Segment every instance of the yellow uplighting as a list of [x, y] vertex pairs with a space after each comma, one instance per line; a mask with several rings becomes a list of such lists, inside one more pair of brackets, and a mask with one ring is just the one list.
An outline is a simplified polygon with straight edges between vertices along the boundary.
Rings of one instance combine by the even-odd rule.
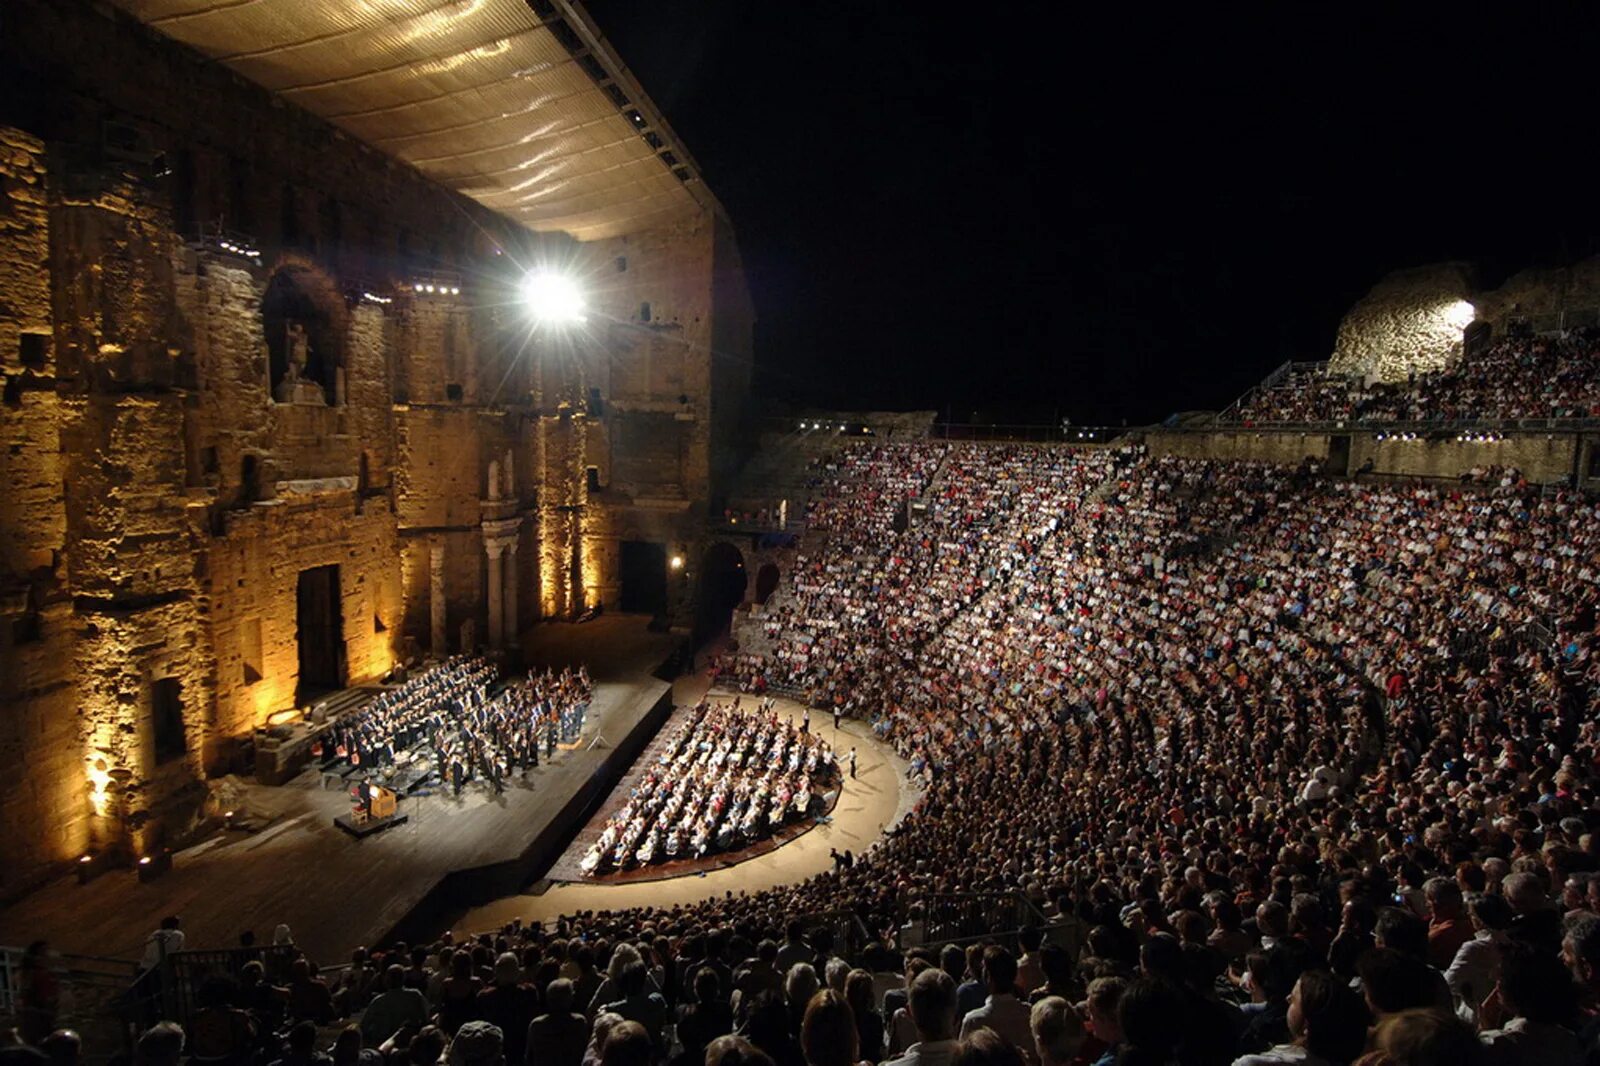
[[100, 817], [106, 814], [109, 801], [107, 790], [111, 777], [103, 759], [90, 759], [87, 768], [90, 800], [95, 814]]

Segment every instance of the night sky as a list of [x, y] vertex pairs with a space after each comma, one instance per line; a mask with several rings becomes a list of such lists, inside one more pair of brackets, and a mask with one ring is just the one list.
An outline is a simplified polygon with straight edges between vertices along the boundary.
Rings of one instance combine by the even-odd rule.
[[[1522, 265], [1567, 263], [1600, 247], [1600, 94], [1594, 79], [1599, 39], [1594, 5], [1504, 5], [1486, 22], [1477, 7], [1251, 5], [1248, 19], [1221, 5], [1186, 5], [1183, 15], [1140, 4], [1088, 16], [1082, 5], [779, 4], [758, 0], [591, 0], [588, 9], [694, 155], [734, 222], [756, 306], [756, 390], [768, 399], [845, 408], [934, 408], [958, 421], [1129, 423], [1151, 422], [1179, 409], [1219, 409], [1284, 360], [1326, 358], [1341, 314], [1388, 270], [1446, 259], [1471, 259], [1490, 285]], [[1031, 12], [1072, 10], [1075, 21], [1048, 22]]]

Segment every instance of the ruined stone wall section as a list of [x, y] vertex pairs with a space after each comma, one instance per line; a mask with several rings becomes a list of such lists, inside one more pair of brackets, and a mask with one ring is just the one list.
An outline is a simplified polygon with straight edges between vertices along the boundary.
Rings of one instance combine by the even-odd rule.
[[229, 756], [222, 742], [264, 726], [272, 713], [295, 708], [299, 674], [296, 603], [298, 575], [308, 569], [336, 564], [340, 569], [340, 606], [347, 682], [354, 685], [383, 676], [395, 662], [404, 616], [394, 516], [385, 498], [367, 499], [357, 512], [353, 491], [335, 490], [286, 497], [227, 514], [225, 532], [209, 550], [208, 584], [212, 631], [217, 650], [218, 698], [209, 761], [214, 769]]
[[397, 436], [398, 464], [395, 475], [396, 513], [401, 529], [475, 529], [480, 523], [480, 504], [488, 463], [496, 453], [479, 439], [480, 429], [487, 420], [471, 408], [424, 407], [412, 405], [398, 408], [394, 414]]
[[[77, 0], [17, 0], [0, 41], [0, 61], [41, 90], [6, 113], [27, 132], [0, 127], [0, 466], [8, 491], [0, 499], [0, 825], [0, 898], [93, 849], [135, 855], [181, 838], [209, 775], [236, 768], [251, 731], [300, 700], [296, 592], [302, 570], [338, 565], [345, 681], [378, 678], [410, 647], [444, 653], [488, 643], [484, 522], [498, 535], [515, 528], [518, 623], [619, 599], [619, 536], [692, 544], [710, 481], [712, 426], [731, 394], [713, 380], [718, 236], [709, 220], [688, 221], [594, 246], [528, 234], [116, 12]], [[593, 280], [591, 322], [549, 373], [502, 296], [471, 288], [531, 250], [563, 252]], [[334, 404], [276, 402], [262, 303], [283, 271], [316, 306], [318, 365], [337, 364]], [[224, 225], [261, 249], [259, 264], [205, 245], [198, 232]], [[511, 455], [511, 500], [493, 500], [488, 470]], [[427, 275], [460, 281], [461, 295], [418, 295], [414, 282]], [[149, 151], [145, 160], [112, 150], [111, 125]], [[157, 728], [157, 704], [177, 701], [180, 729]], [[630, 382], [626, 398], [611, 396], [617, 370]], [[622, 351], [611, 345], [611, 321], [624, 322]]]
[[[212, 667], [206, 631], [195, 599], [186, 597], [135, 610], [80, 610], [74, 660], [82, 764], [73, 778], [81, 792], [86, 779], [90, 845], [97, 850], [128, 855], [146, 854], [176, 836], [201, 785], [206, 734], [204, 710], [213, 700]], [[157, 750], [153, 714], [155, 685], [165, 679], [175, 683], [183, 706], [184, 750], [163, 757]]]
[[1329, 368], [1335, 371], [1388, 382], [1405, 381], [1409, 374], [1445, 369], [1461, 358], [1464, 329], [1475, 317], [1470, 279], [1464, 265], [1451, 263], [1397, 272], [1386, 277], [1342, 318]]
[[754, 443], [745, 423], [745, 411], [753, 370], [753, 335], [755, 314], [731, 225], [722, 220], [716, 220], [713, 251], [713, 328], [711, 340], [711, 378], [712, 470], [709, 496], [712, 512], [719, 511], [737, 473], [741, 457]]
[[0, 587], [14, 592], [30, 574], [52, 571], [65, 537], [65, 514], [60, 498], [61, 470], [58, 428], [59, 408], [54, 390], [55, 348], [52, 325], [52, 298], [48, 272], [39, 268], [49, 257], [49, 218], [43, 143], [18, 131], [0, 127], [0, 296], [0, 389], [4, 397], [0, 415], [0, 478], [7, 490], [0, 494]]
[[1600, 257], [1592, 257], [1567, 267], [1526, 269], [1517, 273], [1493, 290], [1476, 294], [1474, 298], [1479, 318], [1491, 323], [1497, 336], [1510, 318], [1521, 319], [1537, 330], [1560, 328], [1564, 325], [1593, 325], [1597, 322], [1596, 310], [1600, 308]]
[[1476, 288], [1466, 265], [1446, 263], [1399, 271], [1384, 278], [1343, 317], [1329, 367], [1335, 371], [1388, 382], [1403, 381], [1412, 373], [1448, 368], [1463, 356], [1464, 329], [1474, 321], [1488, 325], [1491, 337], [1501, 336], [1513, 320], [1539, 333], [1600, 324], [1600, 256], [1565, 267], [1524, 269], [1493, 289]]

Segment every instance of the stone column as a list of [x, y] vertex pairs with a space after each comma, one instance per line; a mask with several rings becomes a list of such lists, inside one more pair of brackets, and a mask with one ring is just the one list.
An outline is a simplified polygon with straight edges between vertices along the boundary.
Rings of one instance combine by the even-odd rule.
[[505, 644], [515, 649], [519, 635], [517, 587], [519, 580], [519, 574], [517, 562], [518, 543], [515, 539], [506, 543], [506, 563], [504, 569]]
[[447, 653], [447, 610], [445, 576], [445, 548], [443, 542], [435, 542], [430, 547], [430, 572], [431, 576], [430, 593], [431, 651], [435, 657], [444, 657]]
[[503, 646], [504, 625], [503, 616], [503, 605], [504, 583], [502, 554], [504, 543], [493, 539], [485, 539], [485, 549], [488, 555], [488, 583], [489, 605], [488, 637], [491, 648], [498, 649]]

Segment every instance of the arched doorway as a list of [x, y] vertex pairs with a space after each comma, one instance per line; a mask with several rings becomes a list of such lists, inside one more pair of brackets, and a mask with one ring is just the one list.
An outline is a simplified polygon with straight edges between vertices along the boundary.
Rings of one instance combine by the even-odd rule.
[[776, 588], [780, 579], [780, 571], [775, 563], [769, 562], [762, 565], [757, 572], [754, 595], [754, 602], [758, 604], [765, 604]]
[[710, 639], [729, 629], [734, 611], [743, 601], [748, 582], [742, 553], [733, 545], [724, 541], [711, 545], [702, 558], [698, 584], [695, 635], [699, 642]]
[[[286, 267], [272, 276], [262, 301], [261, 314], [269, 353], [270, 385], [273, 398], [279, 402], [295, 402], [294, 382], [308, 382], [320, 388], [325, 403], [334, 404], [338, 398], [339, 339], [341, 323], [336, 321], [337, 299], [333, 308], [318, 290], [326, 284], [311, 271], [300, 267]], [[315, 402], [316, 392], [310, 392], [311, 402]]]

